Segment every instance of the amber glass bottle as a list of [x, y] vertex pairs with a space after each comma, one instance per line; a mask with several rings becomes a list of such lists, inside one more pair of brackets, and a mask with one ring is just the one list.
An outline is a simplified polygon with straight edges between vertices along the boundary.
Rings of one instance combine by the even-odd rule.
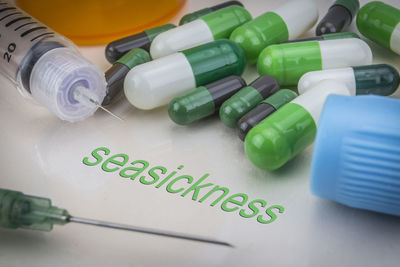
[[164, 24], [171, 20], [180, 10], [184, 5], [187, 0], [98, 0], [39, 0], [35, 1], [29, 0], [16, 0], [17, 4], [28, 13], [59, 33], [64, 35], [79, 45], [87, 45], [104, 44], [116, 39], [156, 26]]

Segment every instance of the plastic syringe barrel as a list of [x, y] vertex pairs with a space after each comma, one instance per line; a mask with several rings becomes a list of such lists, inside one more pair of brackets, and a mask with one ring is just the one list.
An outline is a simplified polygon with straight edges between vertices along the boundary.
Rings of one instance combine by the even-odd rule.
[[0, 227], [3, 228], [13, 229], [22, 228], [45, 231], [51, 231], [54, 224], [64, 225], [64, 224], [68, 223], [69, 214], [67, 210], [52, 206], [50, 199], [26, 195], [20, 192], [0, 188]]
[[77, 86], [84, 87], [96, 96], [95, 102], [101, 103], [105, 95], [106, 85], [104, 74], [99, 68], [82, 57], [73, 43], [49, 28], [15, 6], [3, 0], [0, 0], [0, 72], [12, 81], [24, 96], [31, 96], [38, 102], [49, 109], [60, 118], [71, 122], [81, 120], [93, 114], [97, 107], [85, 105], [88, 103], [81, 103], [73, 98], [73, 92]]
[[[74, 45], [67, 39], [57, 34], [46, 26], [33, 18], [29, 15], [6, 1], [0, 0], [0, 19], [3, 18], [0, 22], [0, 52], [2, 56], [0, 67], [0, 71], [20, 88], [30, 93], [29, 82], [29, 77], [33, 67], [38, 59], [45, 53], [54, 48], [67, 47], [74, 48]], [[39, 43], [44, 43], [44, 45], [39, 45]]]

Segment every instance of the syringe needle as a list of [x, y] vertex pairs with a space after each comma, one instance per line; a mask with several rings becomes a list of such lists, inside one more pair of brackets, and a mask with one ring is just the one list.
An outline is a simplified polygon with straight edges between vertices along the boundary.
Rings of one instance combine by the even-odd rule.
[[110, 111], [102, 106], [96, 101], [90, 98], [89, 97], [89, 101], [96, 105], [96, 106], [109, 114], [115, 118], [121, 121], [125, 121], [123, 119], [114, 114]]
[[121, 121], [125, 121], [123, 119], [114, 114], [110, 111], [102, 106], [98, 104], [95, 104], [104, 111], [106, 112], [115, 118], [116, 118]]
[[121, 121], [125, 121], [107, 109], [105, 108], [97, 101], [92, 97], [93, 94], [84, 87], [82, 86], [77, 86], [73, 91], [73, 95], [75, 99], [79, 102], [81, 102], [86, 103], [90, 105], [94, 105], [106, 112], [115, 118], [116, 118]]
[[177, 238], [195, 241], [208, 243], [225, 246], [234, 247], [228, 243], [212, 239], [205, 238], [197, 236], [189, 235], [182, 234], [173, 232], [162, 231], [146, 228], [132, 226], [113, 223], [95, 220], [75, 217], [69, 216], [67, 219], [68, 222], [72, 222], [92, 225], [110, 228], [138, 232], [150, 234], [163, 236], [168, 237]]

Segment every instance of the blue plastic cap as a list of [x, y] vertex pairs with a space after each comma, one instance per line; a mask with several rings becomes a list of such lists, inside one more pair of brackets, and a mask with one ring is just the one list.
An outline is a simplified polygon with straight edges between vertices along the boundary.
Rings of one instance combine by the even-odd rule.
[[326, 101], [320, 119], [313, 155], [311, 177], [311, 192], [320, 197], [328, 199], [353, 207], [400, 216], [400, 100], [378, 96], [348, 96], [330, 95]]

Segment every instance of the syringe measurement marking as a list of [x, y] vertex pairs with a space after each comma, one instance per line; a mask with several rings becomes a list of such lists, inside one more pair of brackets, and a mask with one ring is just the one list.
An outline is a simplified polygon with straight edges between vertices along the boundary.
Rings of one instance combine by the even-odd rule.
[[51, 35], [55, 33], [53, 32], [46, 32], [48, 33], [44, 33], [39, 35], [35, 37], [30, 40], [32, 42], [37, 39], [41, 37], [47, 35]]
[[16, 31], [21, 28], [28, 25], [33, 24], [37, 24], [37, 22], [35, 21], [27, 23], [21, 25], [14, 29], [14, 31]]
[[21, 12], [14, 12], [16, 13], [12, 13], [7, 15], [0, 19], [1, 22], [2, 20], [13, 15], [19, 14], [23, 15], [22, 14]]
[[17, 8], [13, 7], [9, 7], [1, 9], [0, 8], [0, 13], [4, 11], [10, 10], [14, 10]]
[[13, 51], [14, 52], [16, 48], [16, 44], [14, 43], [10, 43], [8, 46], [7, 51], [4, 53], [3, 58], [9, 63], [11, 59], [12, 55]]
[[[13, 24], [19, 21], [24, 20], [29, 20], [32, 18], [30, 17], [25, 16], [23, 17], [18, 17], [8, 22], [5, 26], [8, 27]], [[20, 35], [20, 37], [23, 37], [35, 31], [43, 29], [47, 29], [46, 28], [41, 26], [39, 27], [32, 28], [28, 30], [27, 30]], [[30, 40], [32, 42], [37, 39], [43, 36], [48, 35], [55, 34], [52, 32], [46, 32], [34, 37]], [[33, 21], [21, 25], [14, 29], [15, 32], [25, 26], [35, 24], [38, 22]], [[15, 12], [13, 13], [7, 14], [7, 15], [1, 18], [0, 17], [0, 21], [1, 21], [11, 16], [20, 14], [21, 15], [23, 14], [20, 12]], [[11, 58], [11, 55], [6, 52], [2, 57], [8, 61], [6, 62], [10, 62]], [[14, 10], [17, 8], [13, 7], [5, 7], [7, 8], [0, 9], [0, 13], [9, 10]], [[4, 3], [0, 3], [1, 4], [6, 4]], [[11, 51], [8, 52], [11, 53]]]
[[16, 22], [23, 20], [30, 19], [32, 18], [29, 17], [21, 17], [17, 18], [11, 21], [4, 25], [7, 27], [8, 27]]
[[42, 26], [38, 27], [32, 28], [24, 32], [19, 36], [22, 37], [23, 37], [27, 35], [32, 32], [43, 29], [47, 29], [45, 28], [47, 27]]

